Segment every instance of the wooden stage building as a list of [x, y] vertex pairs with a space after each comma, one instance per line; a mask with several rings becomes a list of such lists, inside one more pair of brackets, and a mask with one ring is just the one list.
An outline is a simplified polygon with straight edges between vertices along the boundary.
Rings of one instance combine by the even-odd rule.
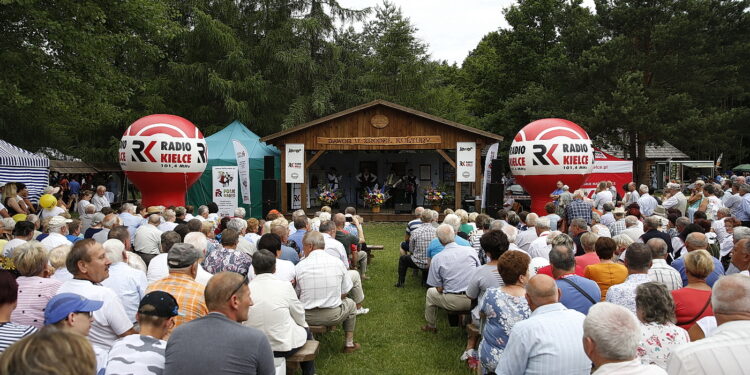
[[[314, 198], [318, 185], [325, 182], [325, 170], [334, 166], [342, 175], [343, 190], [354, 190], [354, 176], [366, 167], [378, 176], [378, 182], [382, 186], [386, 174], [391, 170], [401, 174], [410, 169], [416, 171], [419, 182], [416, 204], [430, 206], [421, 200], [425, 188], [433, 187], [439, 184], [450, 186], [455, 197], [454, 207], [459, 209], [464, 197], [481, 196], [483, 176], [482, 150], [487, 146], [502, 140], [501, 136], [382, 100], [377, 100], [261, 138], [261, 141], [274, 145], [281, 150], [281, 194], [279, 206], [283, 212], [289, 212], [300, 206], [309, 213], [316, 211], [319, 205]], [[367, 221], [402, 221], [411, 219], [413, 214], [397, 213], [387, 207], [383, 207], [380, 213], [374, 213], [358, 204], [358, 213]], [[357, 205], [358, 199], [354, 193], [345, 193], [345, 199], [339, 203], [341, 208]], [[289, 199], [296, 191], [300, 202]], [[293, 187], [292, 183], [300, 184]]]

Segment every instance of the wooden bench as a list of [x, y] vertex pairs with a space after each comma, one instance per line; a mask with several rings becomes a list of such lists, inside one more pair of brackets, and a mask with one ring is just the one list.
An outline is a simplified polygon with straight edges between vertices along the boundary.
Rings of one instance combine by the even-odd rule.
[[384, 250], [384, 245], [368, 245], [368, 249], [371, 250]]
[[321, 334], [329, 332], [335, 331], [337, 327], [335, 326], [320, 326], [310, 325], [309, 328], [311, 333], [316, 334]]
[[286, 359], [286, 374], [291, 375], [295, 374], [300, 368], [300, 364], [303, 362], [311, 361], [315, 359], [319, 351], [319, 342], [314, 340], [308, 340], [296, 353]]

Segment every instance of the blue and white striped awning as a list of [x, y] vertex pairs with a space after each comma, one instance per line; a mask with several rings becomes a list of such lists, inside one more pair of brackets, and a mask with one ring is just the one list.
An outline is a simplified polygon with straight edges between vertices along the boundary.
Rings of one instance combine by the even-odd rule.
[[5, 141], [0, 140], [0, 183], [19, 182], [26, 184], [31, 202], [36, 202], [43, 192], [44, 188], [48, 186], [49, 164], [49, 159], [34, 154], [30, 152], [15, 146]]

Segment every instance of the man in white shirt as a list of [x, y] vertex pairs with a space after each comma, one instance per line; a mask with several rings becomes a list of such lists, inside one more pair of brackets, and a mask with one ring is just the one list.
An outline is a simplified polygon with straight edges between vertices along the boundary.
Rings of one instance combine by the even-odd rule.
[[639, 206], [641, 214], [646, 217], [651, 216], [658, 203], [654, 197], [649, 194], [649, 190], [647, 186], [642, 184], [639, 188], [640, 192], [640, 197], [637, 202]]
[[160, 253], [161, 232], [157, 227], [161, 222], [161, 217], [157, 214], [153, 214], [148, 217], [148, 223], [140, 226], [136, 231], [134, 242], [134, 251], [141, 256], [147, 264], [151, 261], [151, 259]]
[[168, 253], [174, 244], [182, 242], [182, 240], [179, 234], [173, 231], [169, 231], [161, 234], [160, 237], [160, 254], [152, 258], [148, 265], [147, 278], [148, 283], [151, 284], [168, 276], [169, 274], [168, 257]]
[[106, 195], [106, 186], [101, 185], [96, 188], [96, 194], [91, 198], [91, 202], [95, 207], [97, 212], [101, 212], [101, 209], [105, 207], [110, 207], [110, 203]]
[[[249, 308], [248, 319], [242, 324], [261, 330], [268, 339], [275, 357], [289, 357], [305, 345], [308, 338], [312, 339], [305, 317], [305, 308], [298, 298], [291, 283], [280, 280], [273, 275], [279, 260], [273, 253], [262, 248], [253, 256], [253, 267], [257, 275], [249, 284], [253, 305]], [[314, 374], [314, 361], [300, 363], [304, 374]]]
[[520, 231], [516, 237], [516, 241], [515, 242], [518, 247], [527, 252], [528, 252], [531, 244], [534, 240], [538, 238], [537, 232], [535, 229], [536, 223], [539, 218], [537, 214], [533, 213], [529, 213], [527, 216], [525, 221], [527, 228], [525, 231]]
[[662, 204], [666, 209], [675, 208], [680, 211], [681, 216], [687, 216], [687, 199], [682, 192], [680, 184], [674, 183], [668, 183], [665, 190], [666, 194], [663, 200]]
[[330, 255], [325, 250], [326, 244], [323, 236], [318, 232], [313, 231], [307, 233], [303, 239], [303, 243], [305, 258], [296, 266], [297, 280], [296, 287], [299, 293], [299, 299], [303, 304], [306, 311], [305, 315], [307, 324], [329, 326], [343, 323], [345, 334], [345, 342], [344, 353], [350, 353], [360, 349], [360, 345], [354, 342], [354, 331], [356, 323], [356, 304], [354, 300], [341, 297], [350, 292], [353, 286], [352, 280], [347, 274], [347, 269], [338, 258]]
[[344, 266], [349, 270], [350, 264], [347, 252], [343, 244], [335, 239], [336, 225], [331, 219], [320, 224], [320, 232], [323, 236], [325, 243], [325, 252], [341, 260]]
[[537, 220], [534, 228], [530, 228], [526, 231], [536, 230], [537, 235], [537, 239], [532, 241], [528, 249], [528, 253], [532, 258], [537, 257], [542, 257], [549, 260], [549, 253], [551, 249], [551, 245], [546, 242], [550, 233], [550, 229], [549, 218], [543, 217]]
[[68, 233], [67, 223], [71, 222], [71, 219], [67, 219], [61, 216], [54, 216], [49, 220], [48, 227], [49, 235], [42, 240], [41, 244], [45, 246], [48, 252], [53, 248], [64, 245], [72, 245], [72, 242], [65, 237]]
[[109, 277], [102, 282], [103, 285], [113, 290], [118, 295], [127, 314], [132, 323], [136, 323], [136, 313], [141, 300], [145, 295], [148, 284], [146, 274], [129, 266], [126, 262], [127, 256], [124, 245], [120, 240], [114, 239], [109, 239], [103, 243], [107, 257], [111, 263], [109, 270]]
[[661, 375], [666, 373], [663, 369], [655, 365], [643, 365], [637, 355], [637, 349], [641, 339], [640, 324], [635, 315], [625, 308], [608, 302], [604, 302], [593, 305], [590, 309], [583, 323], [583, 349], [594, 365], [594, 375]]
[[639, 225], [639, 221], [637, 217], [630, 215], [625, 217], [625, 221], [626, 229], [619, 233], [626, 235], [631, 238], [635, 243], [644, 233], [644, 232]]
[[711, 299], [712, 307], [718, 326], [715, 332], [712, 336], [674, 348], [667, 365], [668, 374], [746, 374], [748, 370], [747, 360], [750, 356], [750, 277], [736, 274], [720, 278], [713, 286]]
[[121, 208], [119, 216], [122, 221], [122, 225], [127, 226], [130, 236], [131, 242], [134, 241], [134, 236], [137, 229], [141, 224], [143, 219], [142, 217], [136, 214], [136, 207], [131, 203], [124, 203]]
[[112, 228], [119, 225], [119, 217], [113, 213], [109, 213], [111, 214], [106, 215], [102, 221], [102, 230], [94, 234], [91, 238], [100, 243], [104, 243], [108, 238], [109, 233]]
[[178, 225], [175, 221], [176, 219], [176, 215], [174, 211], [170, 209], [164, 210], [164, 222], [159, 225], [158, 229], [163, 232], [174, 230], [174, 228]]
[[[202, 253], [204, 260], [207, 253], [208, 242], [206, 237], [203, 233], [199, 232], [189, 232], [185, 237], [183, 242], [192, 245]], [[205, 286], [213, 275], [204, 269], [201, 264], [202, 260], [198, 264], [198, 269], [195, 281]]]
[[109, 277], [109, 267], [111, 263], [107, 257], [102, 245], [91, 239], [84, 239], [75, 243], [66, 260], [66, 266], [75, 278], [67, 281], [59, 288], [58, 293], [75, 293], [89, 299], [103, 302], [103, 307], [93, 313], [93, 320], [88, 337], [94, 346], [108, 351], [116, 339], [135, 333], [133, 326], [120, 300], [113, 290], [98, 284]]

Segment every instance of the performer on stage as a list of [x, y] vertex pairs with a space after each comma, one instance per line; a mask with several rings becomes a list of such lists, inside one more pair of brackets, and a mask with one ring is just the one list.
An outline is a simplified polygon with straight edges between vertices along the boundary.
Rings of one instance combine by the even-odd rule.
[[377, 181], [377, 175], [370, 173], [369, 168], [364, 168], [362, 172], [358, 174], [356, 178], [360, 185], [360, 187], [363, 191], [367, 188], [373, 188]]
[[335, 167], [330, 167], [329, 171], [327, 173], [327, 180], [329, 188], [335, 191], [339, 189], [340, 185], [341, 176], [337, 174], [337, 171]]
[[417, 208], [417, 204], [416, 200], [418, 187], [419, 183], [419, 179], [414, 175], [414, 169], [409, 169], [406, 176], [401, 179], [405, 182], [405, 195], [411, 198], [412, 208], [413, 209]]

